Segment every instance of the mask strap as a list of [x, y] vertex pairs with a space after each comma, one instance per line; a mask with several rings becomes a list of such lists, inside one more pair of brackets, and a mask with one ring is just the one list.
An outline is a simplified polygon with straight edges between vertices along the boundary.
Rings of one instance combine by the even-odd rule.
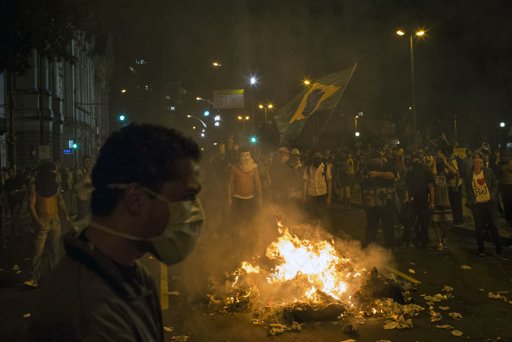
[[129, 184], [110, 184], [106, 186], [109, 187], [107, 188], [124, 190], [128, 188], [128, 186], [135, 184], [139, 186], [148, 193], [157, 198], [165, 202], [169, 203], [172, 201], [170, 201], [164, 197], [152, 190], [144, 186], [140, 185], [137, 183], [131, 183]]
[[127, 239], [133, 241], [144, 241], [145, 239], [126, 234], [119, 232], [93, 221], [91, 221], [89, 225], [94, 228], [106, 233], [119, 237]]

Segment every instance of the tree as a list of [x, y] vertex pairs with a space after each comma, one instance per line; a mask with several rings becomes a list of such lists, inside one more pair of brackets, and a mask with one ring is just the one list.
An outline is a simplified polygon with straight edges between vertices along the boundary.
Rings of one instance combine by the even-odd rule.
[[69, 48], [69, 42], [81, 35], [89, 36], [94, 35], [105, 28], [103, 19], [108, 10], [106, 3], [98, 0], [4, 0], [0, 6], [0, 72], [4, 71], [22, 73], [30, 67], [29, 58], [33, 50], [37, 51], [40, 55], [55, 60], [73, 62], [74, 58]]

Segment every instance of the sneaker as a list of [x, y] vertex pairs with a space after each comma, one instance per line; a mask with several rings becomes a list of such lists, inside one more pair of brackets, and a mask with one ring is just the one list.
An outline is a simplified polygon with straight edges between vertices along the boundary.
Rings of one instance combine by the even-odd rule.
[[24, 286], [25, 285], [32, 288], [38, 288], [39, 286], [38, 281], [34, 280], [30, 279], [32, 280], [28, 280], [24, 282]]
[[506, 257], [502, 255], [504, 254], [500, 253], [497, 253], [496, 255], [499, 260], [503, 261], [507, 261], [510, 260]]

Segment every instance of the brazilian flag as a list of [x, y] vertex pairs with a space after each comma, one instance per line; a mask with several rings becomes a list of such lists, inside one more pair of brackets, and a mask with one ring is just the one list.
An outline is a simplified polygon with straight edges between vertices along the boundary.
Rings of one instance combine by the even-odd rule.
[[321, 78], [313, 83], [281, 108], [275, 116], [275, 120], [280, 136], [281, 143], [286, 144], [298, 138], [303, 128], [305, 121], [315, 113], [323, 111], [333, 110], [339, 101], [355, 69], [355, 66], [340, 72], [331, 74]]

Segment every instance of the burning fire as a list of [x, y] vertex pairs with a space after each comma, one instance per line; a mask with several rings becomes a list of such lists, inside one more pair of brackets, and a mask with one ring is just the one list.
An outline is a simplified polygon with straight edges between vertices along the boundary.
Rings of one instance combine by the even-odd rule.
[[269, 245], [265, 253], [266, 259], [265, 267], [262, 262], [258, 265], [244, 261], [236, 272], [232, 287], [239, 289], [244, 286], [256, 286], [265, 301], [284, 305], [302, 302], [310, 303], [339, 302], [352, 306], [351, 300], [354, 293], [359, 289], [362, 279], [361, 275], [367, 270], [363, 268], [358, 269], [350, 258], [339, 256], [333, 241], [329, 242], [325, 240], [314, 241], [298, 238], [278, 221], [279, 238]]

